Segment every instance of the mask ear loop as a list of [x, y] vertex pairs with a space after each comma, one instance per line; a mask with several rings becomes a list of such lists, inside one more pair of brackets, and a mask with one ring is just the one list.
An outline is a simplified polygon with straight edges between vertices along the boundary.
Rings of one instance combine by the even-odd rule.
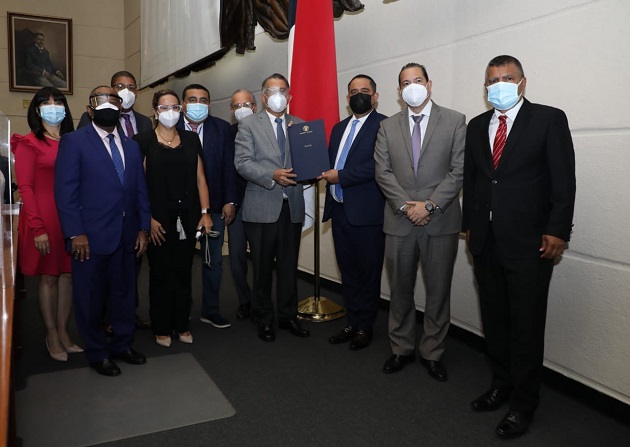
[[205, 239], [205, 249], [203, 253], [202, 252], [203, 259], [203, 263], [207, 265], [209, 268], [211, 265], [210, 246], [210, 242], [209, 237], [211, 236], [207, 233], [206, 232], [203, 236]]

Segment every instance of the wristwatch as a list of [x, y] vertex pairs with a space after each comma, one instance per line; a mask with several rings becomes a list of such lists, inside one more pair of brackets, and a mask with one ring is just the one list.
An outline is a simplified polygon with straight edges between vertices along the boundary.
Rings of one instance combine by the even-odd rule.
[[209, 208], [202, 208], [201, 210], [201, 214], [209, 214], [211, 213], [211, 209]]
[[428, 211], [430, 215], [434, 214], [434, 213], [437, 208], [437, 207], [434, 203], [429, 200], [428, 199], [425, 203], [425, 209]]

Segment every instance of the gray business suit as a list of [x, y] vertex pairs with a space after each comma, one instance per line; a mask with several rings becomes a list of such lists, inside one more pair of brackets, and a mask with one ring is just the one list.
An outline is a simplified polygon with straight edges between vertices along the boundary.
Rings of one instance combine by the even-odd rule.
[[[463, 162], [466, 126], [464, 114], [433, 104], [430, 113], [426, 131], [422, 139], [422, 150], [418, 164], [417, 177], [414, 173], [409, 115], [407, 109], [383, 121], [378, 134], [375, 148], [376, 180], [386, 199], [384, 222], [386, 237], [385, 262], [391, 285], [391, 296], [389, 326], [389, 336], [393, 354], [400, 355], [413, 355], [415, 351], [415, 311], [414, 290], [419, 260], [421, 262], [426, 294], [426, 304], [423, 333], [420, 339], [419, 348], [420, 355], [427, 360], [440, 360], [444, 350], [444, 342], [450, 323], [450, 293], [453, 268], [458, 248], [458, 236], [461, 226], [461, 209], [458, 197], [463, 183]], [[425, 201], [429, 199], [441, 208], [431, 216], [431, 220], [426, 226], [416, 226], [399, 210], [408, 201]]]
[[[291, 167], [290, 145], [287, 132], [285, 155], [283, 160], [268, 113], [264, 110], [240, 121], [235, 141], [235, 165], [238, 173], [247, 180], [247, 184], [242, 209], [242, 217], [250, 247], [254, 271], [254, 279], [252, 301], [252, 308], [261, 324], [270, 324], [275, 316], [271, 297], [272, 273], [274, 258], [277, 266], [277, 300], [279, 320], [286, 321], [297, 318], [297, 287], [296, 283], [297, 263], [301, 233], [301, 227], [304, 220], [305, 210], [302, 185], [283, 187], [273, 182], [273, 174], [276, 169]], [[304, 121], [290, 115], [285, 115], [286, 126]]]

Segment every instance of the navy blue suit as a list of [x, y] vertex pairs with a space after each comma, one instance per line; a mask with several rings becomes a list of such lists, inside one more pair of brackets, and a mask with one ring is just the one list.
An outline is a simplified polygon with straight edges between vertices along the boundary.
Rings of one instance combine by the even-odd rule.
[[[219, 313], [219, 294], [222, 275], [222, 251], [225, 229], [225, 223], [221, 216], [223, 205], [230, 203], [238, 204], [237, 181], [237, 175], [234, 163], [234, 141], [230, 124], [226, 121], [209, 115], [204, 122], [201, 130], [203, 138], [202, 144], [203, 150], [205, 174], [210, 197], [211, 217], [213, 221], [213, 230], [220, 232], [220, 236], [215, 238], [209, 238], [211, 265], [202, 264], [202, 317]], [[176, 127], [180, 129], [186, 129], [183, 113]], [[205, 238], [202, 238], [201, 252], [205, 252]]]
[[[388, 117], [373, 110], [369, 115], [354, 138], [343, 169], [339, 170], [339, 183], [343, 190], [343, 203], [336, 202], [330, 191], [330, 184], [326, 189], [326, 194], [323, 221], [332, 220], [333, 237], [337, 261], [341, 275], [344, 301], [347, 313], [348, 325], [363, 331], [371, 331], [378, 309], [384, 253], [383, 219], [385, 199], [375, 180], [374, 146], [381, 121]], [[354, 116], [350, 116], [333, 127], [330, 138], [329, 149], [330, 164], [334, 167], [337, 156], [345, 129]]]
[[[73, 298], [77, 325], [86, 344], [86, 356], [91, 363], [98, 362], [114, 354], [126, 351], [132, 342], [135, 329], [134, 315], [135, 307], [136, 259], [135, 247], [139, 231], [150, 230], [150, 212], [148, 195], [140, 150], [136, 142], [122, 135], [121, 139], [125, 163], [124, 184], [121, 184], [110, 155], [94, 126], [90, 125], [62, 136], [55, 166], [55, 197], [63, 233], [70, 246], [70, 237], [87, 235], [91, 258], [82, 262], [72, 259]], [[111, 324], [115, 335], [108, 348], [102, 325], [107, 290], [110, 291]]]

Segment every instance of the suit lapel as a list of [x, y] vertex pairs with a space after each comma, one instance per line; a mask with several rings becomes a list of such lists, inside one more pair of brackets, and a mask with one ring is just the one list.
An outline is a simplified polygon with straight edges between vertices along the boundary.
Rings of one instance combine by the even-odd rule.
[[481, 142], [483, 163], [483, 167], [489, 171], [486, 172], [492, 173], [493, 170], [492, 153], [489, 136], [489, 127], [491, 119], [494, 113], [494, 108], [485, 113], [482, 120], [482, 129]]
[[497, 170], [500, 170], [503, 165], [507, 162], [514, 151], [514, 147], [517, 142], [521, 140], [521, 135], [527, 127], [531, 119], [531, 113], [530, 102], [524, 99], [524, 102], [520, 109], [509, 133], [499, 163]]
[[[111, 175], [113, 175], [116, 179], [118, 184], [120, 184], [119, 178], [111, 156], [107, 149], [105, 148], [104, 143], [96, 131], [91, 123], [90, 131], [88, 135], [96, 151], [97, 156], [101, 161], [101, 163], [106, 167], [105, 169], [109, 170]], [[127, 138], [122, 136], [121, 141], [123, 141], [122, 138]], [[125, 157], [125, 162], [127, 161], [127, 157]], [[125, 179], [126, 177], [126, 170], [125, 168]], [[119, 149], [124, 150], [123, 147]], [[119, 132], [119, 136], [121, 135]]]
[[410, 161], [410, 165], [413, 169], [413, 153], [412, 149], [410, 128], [409, 123], [408, 110], [406, 107], [399, 115], [399, 123], [406, 151]]
[[437, 104], [433, 103], [431, 109], [431, 113], [428, 118], [429, 120], [427, 126], [426, 134], [424, 135], [422, 143], [422, 150], [420, 156], [421, 159], [424, 154], [432, 136], [438, 124], [441, 117], [441, 109]]
[[258, 116], [260, 124], [264, 132], [267, 136], [270, 144], [277, 156], [277, 157], [281, 162], [284, 167], [284, 160], [282, 160], [281, 153], [277, 141], [274, 129], [267, 113], [264, 109]]
[[343, 137], [343, 134], [352, 116], [351, 116], [341, 121], [339, 125], [335, 127], [331, 135], [330, 146], [331, 150], [329, 154], [330, 162], [330, 166], [334, 167], [337, 156], [339, 149], [340, 144]]

